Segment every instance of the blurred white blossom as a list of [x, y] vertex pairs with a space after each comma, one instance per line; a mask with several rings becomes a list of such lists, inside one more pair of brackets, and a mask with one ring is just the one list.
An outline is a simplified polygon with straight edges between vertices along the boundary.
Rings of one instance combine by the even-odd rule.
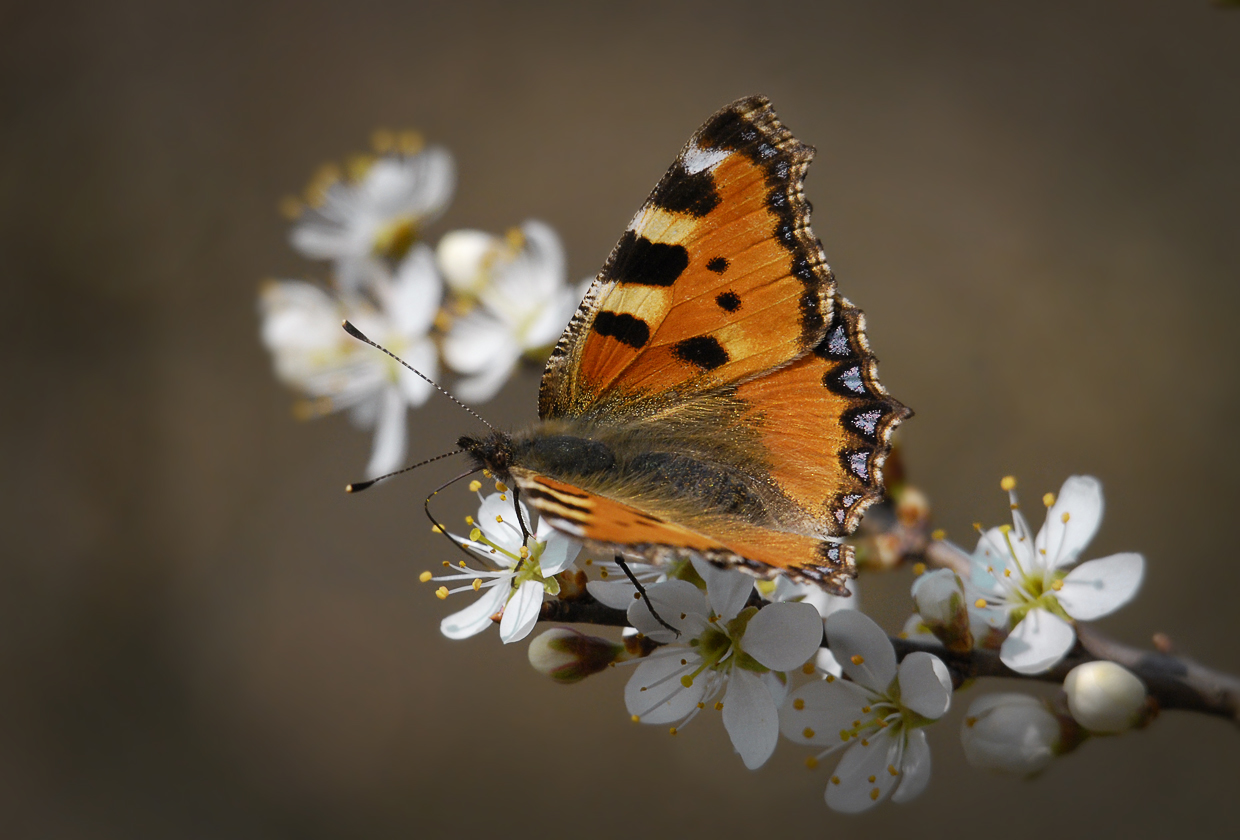
[[469, 303], [455, 319], [443, 341], [444, 363], [465, 377], [456, 384], [456, 393], [464, 402], [484, 402], [498, 391], [524, 353], [547, 351], [560, 336], [580, 302], [584, 289], [567, 283], [563, 248], [557, 234], [546, 223], [530, 220], [506, 238], [496, 237], [477, 231], [455, 231], [445, 235], [437, 246], [437, 260], [449, 287]]
[[372, 339], [384, 345], [432, 379], [437, 373], [437, 354], [428, 333], [442, 296], [442, 283], [435, 268], [431, 252], [426, 246], [414, 247], [396, 269], [395, 276], [384, 274], [368, 295], [335, 295], [307, 282], [275, 280], [261, 291], [262, 339], [273, 355], [276, 376], [311, 399], [301, 404], [301, 416], [309, 417], [347, 409], [353, 422], [363, 428], [374, 428], [374, 443], [366, 474], [371, 478], [398, 468], [404, 458], [406, 446], [406, 408], [423, 404], [433, 390], [431, 385], [386, 355], [345, 334], [340, 322], [347, 318]]
[[722, 720], [734, 747], [748, 768], [755, 769], [765, 763], [778, 744], [778, 708], [784, 693], [783, 672], [800, 667], [816, 652], [822, 639], [822, 625], [818, 613], [810, 605], [793, 603], [772, 604], [761, 609], [745, 606], [753, 587], [753, 578], [695, 559], [692, 564], [706, 584], [706, 593], [686, 580], [670, 580], [650, 586], [647, 593], [658, 615], [679, 631], [679, 636], [658, 622], [644, 601], [633, 601], [628, 610], [629, 623], [652, 640], [665, 644], [639, 663], [625, 689], [626, 706], [634, 719], [646, 723], [683, 726], [710, 705], [722, 712]]
[[453, 159], [445, 149], [434, 147], [423, 149], [417, 135], [405, 135], [400, 148], [377, 157], [360, 157], [352, 161], [346, 178], [329, 168], [308, 193], [309, 203], [304, 207], [290, 234], [292, 246], [309, 258], [332, 260], [340, 289], [352, 292], [364, 287], [378, 267], [377, 261], [398, 262], [419, 238], [421, 226], [437, 217], [450, 201], [456, 183]]
[[931, 767], [930, 754], [923, 728], [942, 716], [950, 706], [952, 687], [947, 667], [934, 655], [920, 651], [908, 655], [897, 665], [895, 651], [889, 639], [873, 620], [858, 611], [839, 611], [825, 621], [828, 644], [848, 680], [829, 676], [802, 686], [789, 695], [780, 712], [780, 731], [796, 743], [827, 747], [811, 763], [837, 751], [846, 750], [826, 788], [825, 800], [832, 809], [847, 813], [865, 811], [890, 794], [895, 802], [908, 801], [920, 794], [929, 782]]
[[1006, 478], [1002, 483], [1010, 498], [1014, 526], [1003, 526], [984, 532], [972, 557], [971, 596], [976, 598], [971, 608], [978, 611], [992, 627], [1009, 632], [1000, 650], [1002, 662], [1015, 671], [1032, 675], [1050, 669], [1068, 653], [1075, 641], [1074, 620], [1091, 620], [1107, 615], [1129, 601], [1139, 588], [1144, 572], [1144, 558], [1138, 553], [1121, 553], [1076, 565], [1081, 553], [1097, 531], [1102, 518], [1103, 500], [1100, 482], [1090, 476], [1072, 476], [1064, 484], [1057, 499], [1049, 493], [1043, 498], [1047, 508], [1046, 522], [1035, 538], [1018, 507], [1014, 479]]

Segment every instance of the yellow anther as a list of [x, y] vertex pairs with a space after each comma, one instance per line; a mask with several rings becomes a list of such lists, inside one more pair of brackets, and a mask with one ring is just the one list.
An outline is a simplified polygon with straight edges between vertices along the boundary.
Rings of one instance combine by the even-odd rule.
[[687, 688], [693, 687], [694, 680], [692, 675], [685, 675], [680, 678], [681, 685]]
[[[609, 576], [608, 570], [604, 568], [600, 570], [600, 578], [606, 580]], [[634, 593], [639, 595], [640, 598], [640, 593]]]
[[302, 203], [297, 197], [289, 195], [282, 198], [279, 203], [279, 211], [282, 216], [291, 221], [297, 219], [303, 211], [304, 207]]
[[631, 722], [636, 723], [640, 723], [640, 716], [633, 714], [630, 718]]
[[841, 782], [840, 778], [837, 776], [832, 776], [830, 780], [832, 784], [839, 785]]
[[854, 729], [858, 729], [861, 725], [861, 721], [859, 720], [854, 720], [852, 724], [852, 725]]
[[935, 529], [931, 534], [931, 538], [937, 541], [941, 541], [945, 539], [947, 535], [945, 530], [940, 528], [941, 529]]
[[469, 568], [468, 567], [466, 561], [462, 560], [458, 562], [458, 566], [463, 569]]
[[419, 576], [419, 581], [423, 583], [428, 582], [432, 577], [432, 573], [429, 571], [423, 571]]
[[897, 635], [898, 638], [906, 640], [909, 638], [909, 634], [901, 630]]
[[867, 705], [862, 707], [862, 712], [865, 714], [869, 714], [871, 711], [871, 707]]
[[1070, 518], [1070, 513], [1066, 511], [1061, 515], [1061, 521], [1065, 524], [1069, 522]]
[[851, 738], [851, 733], [847, 730], [842, 729], [839, 734], [840, 734], [841, 741], [847, 741]]
[[1044, 505], [1049, 508], [1054, 505], [1056, 500], [1054, 494], [1047, 492], [1042, 498]]
[[411, 155], [416, 154], [421, 151], [425, 144], [424, 138], [419, 132], [408, 130], [401, 132], [398, 138], [398, 144], [401, 152], [406, 155]]
[[717, 711], [722, 711], [723, 707], [722, 701], [717, 701], [714, 705], [714, 709]]
[[972, 527], [979, 533], [983, 531], [983, 525], [979, 522], [974, 522]]
[[500, 496], [500, 500], [503, 501], [507, 501], [507, 495], [505, 494], [501, 494]]
[[1005, 524], [998, 527], [1000, 532], [1006, 535], [1011, 533], [1013, 529], [1013, 526], [1009, 524]]
[[431, 530], [432, 533], [446, 533], [442, 526], [437, 524], [432, 527]]
[[677, 735], [677, 729], [676, 727], [672, 727], [670, 728], [669, 729], [669, 734], [673, 736]]
[[898, 775], [898, 769], [893, 765], [889, 764], [887, 769], [890, 775], [894, 777]]
[[815, 730], [809, 727], [803, 729], [802, 736], [807, 739], [811, 739], [816, 736]]
[[876, 787], [871, 790], [870, 794], [870, 798], [874, 801], [878, 800], [881, 794], [880, 789]]
[[522, 559], [526, 559], [530, 556], [530, 552], [527, 546], [524, 545], [519, 548], [519, 555]]
[[1056, 579], [1051, 583], [1051, 588], [1056, 591], [1062, 590], [1064, 584], [1062, 579]]
[[449, 561], [441, 561], [441, 565], [446, 568], [451, 568], [451, 565]]
[[978, 598], [975, 602], [975, 607], [981, 609], [987, 607], [987, 601], [983, 598]]
[[965, 718], [965, 723], [967, 727], [971, 728], [977, 723], [978, 717], [970, 716]]
[[706, 705], [702, 702], [698, 702], [697, 704], [697, 708], [700, 709], [704, 709]]
[[472, 587], [474, 591], [479, 591], [482, 585], [482, 580], [476, 577], [472, 583]]
[[803, 698], [796, 698], [793, 703], [793, 708], [798, 711], [804, 710], [805, 704]]
[[926, 564], [918, 562], [913, 565], [913, 572], [915, 576], [919, 576], [923, 575], [926, 571]]
[[447, 599], [449, 592], [446, 586], [440, 586], [435, 593], [437, 597], [441, 600]]
[[482, 537], [482, 533], [481, 529], [475, 527], [471, 531], [469, 535], [469, 539], [474, 542], [480, 541]]
[[870, 745], [869, 744], [868, 739], [862, 738], [860, 744], [861, 742], [861, 746], [865, 747]]
[[815, 756], [810, 756], [805, 759], [805, 764], [807, 768], [812, 770], [816, 768], [818, 764], [818, 760]]
[[470, 492], [477, 492], [480, 490], [482, 485], [480, 481], [475, 479], [470, 482], [468, 486]]
[[679, 663], [683, 666], [687, 666], [687, 659], [682, 658]]
[[509, 489], [502, 481], [495, 481], [495, 488], [497, 492], [502, 493], [506, 493]]
[[835, 681], [836, 677], [832, 674], [828, 674], [826, 677], [826, 682], [828, 683], [832, 683]]
[[861, 655], [856, 654], [849, 658], [852, 664], [859, 666], [863, 664], [865, 660]]
[[1014, 490], [1016, 486], [1016, 479], [1012, 476], [1006, 476], [1000, 481], [1001, 489], [1007, 492]]
[[876, 781], [876, 776], [872, 775], [868, 777], [868, 781], [873, 785]]
[[467, 524], [472, 525], [474, 524], [474, 520], [472, 516], [468, 514], [465, 518], [466, 525]]
[[502, 524], [504, 521], [502, 515], [496, 515], [495, 519], [497, 523], [498, 523]]
[[1005, 568], [1004, 573], [1004, 577], [1008, 577], [1010, 578], [1012, 573], [1010, 569]]
[[687, 618], [687, 614], [683, 612], [681, 613], [680, 614], [680, 619], [683, 620]]
[[492, 474], [489, 470], [490, 469], [484, 469], [483, 472], [484, 477], [489, 478], [493, 475]]
[[801, 669], [804, 674], [809, 675], [813, 674], [815, 670], [815, 666], [812, 661], [808, 661], [803, 665]]

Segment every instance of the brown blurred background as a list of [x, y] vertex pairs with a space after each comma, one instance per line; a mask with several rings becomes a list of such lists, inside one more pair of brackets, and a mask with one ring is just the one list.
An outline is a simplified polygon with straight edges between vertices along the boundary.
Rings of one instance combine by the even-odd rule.
[[[432, 468], [356, 499], [340, 492], [364, 467], [370, 440], [338, 417], [297, 425], [257, 337], [256, 290], [263, 276], [323, 276], [289, 249], [277, 201], [300, 189], [318, 163], [364, 149], [374, 127], [418, 128], [456, 153], [461, 183], [454, 203], [429, 236], [466, 226], [499, 231], [534, 216], [563, 233], [574, 278], [592, 274], [687, 136], [715, 109], [744, 94], [766, 92], [797, 137], [819, 148], [807, 185], [816, 227], [845, 293], [866, 310], [887, 387], [918, 412], [903, 434], [909, 473], [935, 500], [938, 522], [971, 546], [971, 521], [1003, 522], [999, 477], [1015, 472], [1030, 504], [1075, 471], [1096, 474], [1106, 485], [1108, 516], [1090, 554], [1143, 550], [1150, 570], [1138, 599], [1103, 627], [1136, 644], [1163, 630], [1189, 655], [1240, 671], [1237, 562], [1240, 250], [1240, 15], [1199, 0], [1063, 3], [590, 4], [246, 3], [6, 4], [0, 11], [0, 269], [5, 274], [4, 546], [0, 585], [0, 835], [20, 838], [656, 837], [1003, 833], [1004, 838], [1222, 836], [1236, 826], [1240, 732], [1218, 720], [1169, 713], [1143, 733], [1088, 744], [1028, 784], [964, 768], [956, 734], [972, 689], [930, 735], [936, 767], [930, 790], [916, 802], [846, 819], [821, 803], [828, 768], [809, 774], [787, 744], [756, 774], [732, 755], [717, 717], [697, 721], [677, 738], [627, 721], [619, 672], [568, 689], [548, 683], [493, 634], [456, 644], [436, 629], [448, 608], [416, 580], [451, 550], [430, 540], [420, 500], [452, 467]], [[413, 457], [440, 453], [471, 424], [438, 402], [411, 417]], [[865, 604], [893, 628], [909, 610], [906, 574], [863, 583]], [[516, 377], [485, 414], [514, 425], [533, 418], [536, 372]]]

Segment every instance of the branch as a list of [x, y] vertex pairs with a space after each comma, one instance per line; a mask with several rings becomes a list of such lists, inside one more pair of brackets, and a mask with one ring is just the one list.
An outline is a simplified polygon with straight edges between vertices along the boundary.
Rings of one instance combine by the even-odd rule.
[[[967, 680], [980, 677], [997, 677], [1034, 680], [1061, 684], [1071, 669], [1087, 661], [1110, 660], [1123, 666], [1143, 680], [1150, 695], [1162, 710], [1194, 711], [1220, 717], [1240, 726], [1240, 678], [1210, 669], [1190, 659], [1130, 647], [1103, 635], [1090, 626], [1078, 623], [1076, 627], [1079, 643], [1073, 652], [1049, 671], [1032, 675], [1015, 672], [1001, 662], [998, 651], [981, 649], [957, 653], [938, 645], [892, 637], [891, 641], [899, 660], [916, 651], [929, 652], [940, 658], [952, 673], [954, 687], [958, 687]], [[599, 626], [629, 627], [625, 611], [604, 606], [593, 599], [548, 601], [543, 603], [540, 620], [559, 623], [581, 623]]]

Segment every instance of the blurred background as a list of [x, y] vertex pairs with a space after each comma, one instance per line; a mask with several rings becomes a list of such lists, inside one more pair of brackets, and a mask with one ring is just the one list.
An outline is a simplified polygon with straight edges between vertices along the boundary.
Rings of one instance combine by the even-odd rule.
[[[970, 523], [1005, 521], [999, 477], [1016, 473], [1030, 503], [1074, 472], [1100, 476], [1109, 511], [1090, 555], [1140, 549], [1150, 564], [1143, 592], [1102, 627], [1136, 645], [1163, 630], [1183, 652], [1221, 669], [1240, 670], [1235, 598], [1240, 582], [1233, 532], [1240, 496], [1238, 281], [1240, 266], [1240, 14], [1197, 0], [1029, 3], [454, 3], [5, 3], [0, 12], [0, 268], [5, 276], [4, 545], [0, 584], [0, 835], [25, 838], [587, 836], [744, 837], [811, 829], [840, 836], [907, 831], [926, 838], [996, 830], [1008, 838], [1218, 836], [1235, 829], [1240, 732], [1220, 720], [1169, 712], [1146, 732], [1090, 743], [1028, 783], [964, 767], [957, 731], [975, 686], [930, 734], [936, 776], [921, 799], [851, 819], [828, 812], [821, 798], [830, 768], [809, 772], [787, 744], [756, 774], [733, 756], [717, 716], [704, 717], [677, 737], [627, 721], [619, 672], [564, 689], [531, 671], [522, 644], [505, 649], [494, 633], [451, 643], [437, 633], [447, 609], [416, 576], [452, 554], [429, 535], [420, 502], [454, 467], [430, 468], [356, 498], [340, 490], [363, 472], [371, 440], [340, 416], [297, 424], [258, 338], [257, 289], [262, 278], [323, 276], [290, 249], [278, 200], [301, 189], [319, 163], [365, 149], [373, 128], [417, 128], [457, 156], [457, 198], [428, 236], [464, 226], [499, 232], [534, 216], [564, 236], [573, 279], [592, 275], [683, 142], [710, 113], [741, 95], [765, 92], [796, 136], [819, 149], [806, 189], [840, 289], [866, 311], [886, 386], [918, 412], [901, 433], [910, 478], [931, 496], [938, 523], [971, 548]], [[411, 415], [411, 458], [439, 454], [474, 424], [440, 400]], [[861, 582], [866, 608], [894, 630], [910, 609], [907, 572]], [[537, 371], [515, 377], [484, 414], [514, 427], [534, 417]]]

